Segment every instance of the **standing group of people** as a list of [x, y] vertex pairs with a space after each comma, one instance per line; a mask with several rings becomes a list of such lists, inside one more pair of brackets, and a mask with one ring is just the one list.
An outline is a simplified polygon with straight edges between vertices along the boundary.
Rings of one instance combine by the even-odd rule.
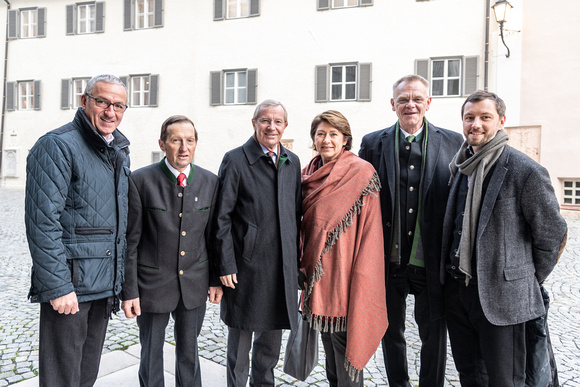
[[109, 317], [121, 307], [128, 318], [137, 317], [142, 347], [139, 380], [142, 386], [163, 386], [163, 345], [170, 314], [175, 321], [176, 385], [202, 385], [197, 345], [207, 302], [221, 303], [221, 318], [228, 327], [227, 386], [272, 386], [284, 329], [297, 329], [298, 289], [302, 289], [301, 314], [321, 336], [326, 356], [326, 371], [330, 386], [363, 386], [363, 369], [381, 343], [390, 386], [410, 386], [405, 337], [407, 295], [415, 296], [415, 316], [421, 341], [419, 386], [444, 386], [447, 332], [462, 386], [541, 386], [530, 382], [526, 324], [547, 315], [540, 286], [553, 269], [565, 244], [567, 230], [546, 169], [507, 145], [505, 103], [494, 93], [479, 91], [467, 97], [461, 112], [464, 136], [435, 126], [424, 117], [431, 104], [428, 81], [417, 75], [404, 76], [394, 84], [391, 105], [399, 120], [393, 126], [364, 136], [358, 156], [351, 152], [353, 140], [348, 120], [338, 111], [328, 110], [313, 118], [310, 134], [317, 155], [302, 169], [298, 157], [280, 143], [289, 121], [283, 104], [269, 99], [258, 105], [251, 120], [254, 132], [245, 144], [226, 153], [217, 176], [192, 163], [199, 136], [193, 122], [185, 116], [172, 116], [162, 124], [159, 145], [166, 157], [158, 163], [130, 172], [128, 141], [117, 128], [127, 107], [127, 89], [116, 76], [102, 75], [90, 79], [73, 122], [43, 135], [31, 150], [27, 161], [26, 228], [33, 262], [30, 300], [41, 303], [39, 371], [40, 386], [92, 386], [96, 379]]

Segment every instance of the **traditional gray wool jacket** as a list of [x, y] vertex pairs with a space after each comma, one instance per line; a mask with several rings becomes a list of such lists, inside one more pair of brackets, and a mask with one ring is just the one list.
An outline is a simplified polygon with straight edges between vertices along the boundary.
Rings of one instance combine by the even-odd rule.
[[32, 302], [47, 302], [75, 291], [79, 302], [83, 302], [100, 299], [119, 294], [123, 280], [126, 248], [126, 234], [128, 203], [129, 142], [125, 136], [117, 130], [113, 133], [114, 139], [109, 146], [96, 131], [88, 120], [83, 109], [79, 108], [73, 121], [42, 136], [31, 150], [27, 158], [27, 171], [25, 213], [26, 232], [33, 263], [29, 297]]

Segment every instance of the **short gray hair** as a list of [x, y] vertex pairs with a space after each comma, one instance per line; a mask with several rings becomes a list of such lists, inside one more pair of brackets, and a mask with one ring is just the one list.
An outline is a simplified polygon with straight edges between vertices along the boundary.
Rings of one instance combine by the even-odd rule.
[[113, 84], [118, 84], [123, 86], [128, 94], [127, 86], [117, 77], [113, 75], [109, 74], [103, 74], [92, 77], [89, 81], [86, 86], [84, 93], [88, 95], [92, 95], [94, 88], [95, 84], [99, 82], [103, 82]]
[[393, 96], [394, 94], [396, 89], [401, 83], [406, 82], [408, 83], [418, 81], [424, 84], [427, 89], [429, 88], [429, 82], [423, 77], [419, 75], [415, 74], [410, 74], [404, 76], [398, 80], [393, 84]]
[[267, 99], [258, 105], [255, 110], [252, 119], [255, 122], [261, 113], [261, 111], [267, 108], [272, 107], [280, 106], [283, 108], [284, 112], [284, 122], [287, 123], [288, 121], [287, 117], [288, 117], [286, 108], [284, 106], [281, 102], [271, 99]]

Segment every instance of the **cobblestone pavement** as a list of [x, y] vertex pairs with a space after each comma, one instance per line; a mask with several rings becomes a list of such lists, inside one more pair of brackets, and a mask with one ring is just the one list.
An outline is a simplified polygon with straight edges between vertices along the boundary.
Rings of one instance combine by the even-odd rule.
[[[0, 188], [0, 279], [1, 293], [0, 300], [0, 387], [33, 377], [37, 373], [38, 363], [38, 305], [29, 303], [26, 298], [29, 286], [30, 259], [25, 237], [23, 216], [24, 198], [23, 190]], [[564, 386], [580, 386], [580, 220], [568, 220], [569, 236], [567, 248], [556, 268], [546, 283], [552, 299], [549, 318], [552, 341], [558, 364], [560, 383]], [[201, 356], [225, 366], [227, 330], [219, 318], [219, 307], [208, 304], [204, 327], [199, 340]], [[104, 353], [125, 348], [138, 343], [138, 330], [135, 320], [126, 319], [121, 314], [110, 321]], [[277, 386], [327, 386], [324, 369], [324, 353], [320, 344], [319, 364], [305, 382], [297, 381], [282, 372], [283, 344], [281, 358], [276, 370]], [[420, 339], [412, 317], [412, 297], [407, 316], [408, 357], [412, 384], [418, 385]], [[387, 386], [382, 354], [379, 348], [365, 369], [365, 386]], [[446, 386], [459, 386], [458, 377], [449, 353]], [[168, 329], [167, 342], [173, 342], [172, 329]]]

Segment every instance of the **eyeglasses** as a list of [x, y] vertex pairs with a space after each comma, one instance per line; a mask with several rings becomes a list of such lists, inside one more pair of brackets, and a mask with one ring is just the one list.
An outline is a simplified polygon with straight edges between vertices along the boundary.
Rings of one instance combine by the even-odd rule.
[[113, 106], [113, 110], [120, 113], [124, 112], [128, 107], [127, 105], [119, 103], [113, 103], [107, 100], [108, 99], [98, 98], [93, 96], [89, 94], [85, 94], [89, 97], [95, 100], [95, 105], [100, 108], [104, 109], [108, 109], [111, 105]]

